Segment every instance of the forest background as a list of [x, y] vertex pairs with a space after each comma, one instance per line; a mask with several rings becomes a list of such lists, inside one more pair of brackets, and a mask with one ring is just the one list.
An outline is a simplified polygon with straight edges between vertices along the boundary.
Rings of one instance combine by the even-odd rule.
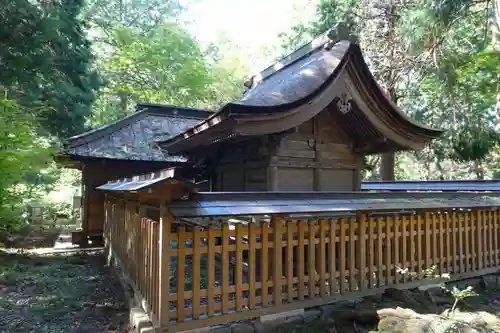
[[[496, 98], [500, 92], [500, 57], [498, 44], [498, 11], [494, 0], [273, 0], [271, 4], [264, 1], [178, 0], [10, 0], [0, 7], [0, 16], [3, 26], [0, 32], [0, 230], [15, 229], [24, 223], [26, 204], [35, 201], [55, 211], [69, 209], [72, 196], [79, 187], [79, 174], [75, 171], [62, 169], [53, 161], [64, 139], [118, 119], [133, 112], [137, 101], [215, 109], [242, 94], [244, 79], [332, 27], [343, 26], [358, 40], [369, 65], [380, 85], [405, 113], [426, 125], [447, 130], [444, 136], [422, 151], [366, 157], [365, 179], [483, 179], [500, 178], [500, 113]], [[203, 36], [204, 31], [213, 31], [212, 35]]]

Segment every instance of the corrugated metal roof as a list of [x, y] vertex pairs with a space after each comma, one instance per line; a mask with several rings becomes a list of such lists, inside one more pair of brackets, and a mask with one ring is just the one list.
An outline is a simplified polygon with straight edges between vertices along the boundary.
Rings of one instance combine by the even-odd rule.
[[134, 176], [132, 177], [109, 182], [98, 187], [96, 189], [100, 190], [109, 191], [136, 191], [145, 190], [152, 186], [173, 178], [175, 177], [175, 167], [170, 169], [160, 170], [160, 171]]
[[362, 190], [367, 191], [371, 190], [376, 191], [478, 191], [500, 191], [500, 180], [448, 180], [442, 181], [433, 180], [429, 181], [406, 181], [384, 182], [372, 181], [374, 182], [363, 182], [361, 186]]
[[371, 193], [371, 195], [365, 195], [361, 193], [343, 193], [339, 194], [333, 193], [310, 193], [305, 197], [299, 197], [304, 194], [291, 193], [287, 198], [286, 193], [281, 193], [273, 198], [271, 194], [262, 193], [263, 197], [259, 197], [256, 193], [234, 195], [232, 199], [228, 198], [227, 194], [211, 193], [201, 193], [192, 195], [192, 200], [173, 203], [170, 207], [172, 214], [176, 217], [193, 217], [253, 215], [282, 214], [323, 214], [323, 215], [363, 211], [380, 211], [405, 212], [423, 209], [476, 208], [481, 207], [500, 207], [500, 196], [491, 194], [463, 193], [437, 193], [412, 196], [399, 193], [397, 197], [389, 193]]

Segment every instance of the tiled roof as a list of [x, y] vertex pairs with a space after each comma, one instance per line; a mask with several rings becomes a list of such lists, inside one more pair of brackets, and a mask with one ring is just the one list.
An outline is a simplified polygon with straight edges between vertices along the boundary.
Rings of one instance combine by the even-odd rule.
[[210, 111], [151, 104], [138, 104], [136, 113], [94, 130], [73, 137], [66, 140], [64, 147], [67, 154], [77, 157], [87, 157], [132, 160], [178, 162], [185, 162], [184, 157], [177, 155], [170, 155], [166, 152], [161, 150], [155, 141], [164, 141], [191, 128], [210, 115]]

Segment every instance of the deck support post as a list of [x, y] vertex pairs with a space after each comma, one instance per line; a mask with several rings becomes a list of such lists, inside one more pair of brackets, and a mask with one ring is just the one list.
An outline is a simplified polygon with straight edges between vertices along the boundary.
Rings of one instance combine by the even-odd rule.
[[169, 320], [168, 315], [170, 268], [170, 256], [169, 252], [170, 248], [170, 242], [169, 237], [171, 230], [173, 219], [168, 207], [171, 197], [170, 193], [166, 192], [161, 194], [160, 207], [159, 254], [159, 311], [158, 315], [159, 321], [159, 327], [167, 325]]

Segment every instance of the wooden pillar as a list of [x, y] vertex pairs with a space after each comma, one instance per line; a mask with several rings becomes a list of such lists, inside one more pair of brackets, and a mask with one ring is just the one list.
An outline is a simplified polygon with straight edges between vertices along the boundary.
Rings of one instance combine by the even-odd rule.
[[[270, 259], [271, 259], [269, 267], [272, 267], [273, 285], [273, 297], [272, 297], [274, 305], [278, 306], [282, 304], [282, 242], [282, 225], [281, 220], [279, 216], [274, 215], [271, 220], [271, 224], [273, 231], [273, 248], [272, 255], [270, 255]], [[271, 251], [268, 253], [271, 254]]]
[[278, 185], [279, 180], [278, 177], [278, 167], [272, 165], [268, 167], [268, 171], [267, 190], [273, 192], [278, 191], [279, 186]]
[[159, 326], [161, 327], [168, 324], [168, 314], [170, 269], [170, 241], [169, 237], [173, 220], [172, 216], [169, 210], [168, 205], [171, 197], [167, 194], [162, 196], [160, 207], [160, 217], [159, 240], [159, 312], [158, 310]]

